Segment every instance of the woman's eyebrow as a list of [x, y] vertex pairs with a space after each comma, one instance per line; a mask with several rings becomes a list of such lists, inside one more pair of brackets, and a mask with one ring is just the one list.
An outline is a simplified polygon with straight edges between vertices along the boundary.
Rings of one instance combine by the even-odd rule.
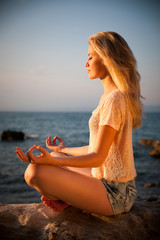
[[93, 55], [93, 53], [89, 53], [88, 56]]

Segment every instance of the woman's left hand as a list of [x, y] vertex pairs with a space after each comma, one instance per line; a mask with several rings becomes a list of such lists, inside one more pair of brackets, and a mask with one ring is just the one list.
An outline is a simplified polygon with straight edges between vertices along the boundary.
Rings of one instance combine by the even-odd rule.
[[[49, 136], [46, 140], [46, 146], [53, 151], [57, 152], [61, 152], [62, 149], [66, 147], [66, 146], [63, 140], [60, 138], [56, 136], [53, 138], [53, 142], [51, 141], [51, 137]], [[56, 141], [57, 139], [60, 143], [61, 144], [57, 145]]]
[[[29, 159], [31, 163], [38, 164], [53, 164], [53, 159], [49, 152], [42, 147], [40, 146], [35, 145], [29, 149], [27, 153]], [[38, 156], [33, 155], [33, 152], [36, 148], [41, 154]]]

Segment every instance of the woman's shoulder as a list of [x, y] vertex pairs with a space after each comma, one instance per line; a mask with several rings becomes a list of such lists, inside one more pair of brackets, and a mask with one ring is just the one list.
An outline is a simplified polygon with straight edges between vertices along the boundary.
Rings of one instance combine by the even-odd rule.
[[102, 99], [103, 104], [101, 105], [114, 103], [118, 105], [124, 104], [126, 103], [124, 94], [118, 89], [117, 89], [115, 90], [114, 90], [108, 94], [103, 94], [102, 98], [103, 100]]

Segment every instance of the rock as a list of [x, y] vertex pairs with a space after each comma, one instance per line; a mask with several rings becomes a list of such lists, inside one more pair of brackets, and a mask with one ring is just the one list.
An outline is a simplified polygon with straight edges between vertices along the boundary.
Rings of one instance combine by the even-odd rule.
[[103, 217], [90, 214], [73, 207], [69, 207], [59, 213], [54, 212], [41, 203], [31, 204], [13, 204], [9, 205], [1, 204], [0, 209], [0, 239], [7, 240], [46, 240], [115, 240], [113, 239], [120, 240], [136, 240], [156, 240], [160, 239], [160, 230], [159, 226], [160, 218], [160, 199], [156, 201], [150, 201], [136, 202], [130, 212], [110, 217]]
[[155, 140], [142, 139], [139, 143], [142, 145], [151, 146], [154, 148], [150, 151], [149, 150], [149, 155], [155, 158], [160, 158], [160, 140], [154, 141]]
[[155, 148], [149, 152], [150, 156], [151, 156], [155, 158], [160, 158], [160, 146], [155, 146]]
[[154, 196], [150, 197], [148, 197], [147, 200], [149, 202], [157, 201], [158, 199], [158, 197]]
[[141, 139], [139, 143], [142, 145], [146, 145], [153, 146], [155, 142], [154, 140], [142, 139]]
[[26, 135], [22, 132], [20, 132], [7, 130], [5, 131], [3, 131], [1, 135], [1, 139], [4, 140], [8, 141], [19, 140], [24, 140], [25, 136]]
[[154, 187], [158, 184], [155, 183], [148, 183], [143, 186], [146, 188]]

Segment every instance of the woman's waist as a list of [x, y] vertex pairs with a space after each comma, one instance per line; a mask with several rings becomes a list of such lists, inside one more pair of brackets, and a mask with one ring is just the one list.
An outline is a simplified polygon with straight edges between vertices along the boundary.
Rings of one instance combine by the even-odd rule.
[[105, 170], [102, 168], [92, 168], [91, 172], [92, 176], [98, 178], [98, 179], [103, 178], [107, 180], [108, 181], [125, 182], [132, 181], [137, 175], [135, 168], [130, 172], [126, 171], [112, 172], [107, 172], [107, 170], [103, 171]]

